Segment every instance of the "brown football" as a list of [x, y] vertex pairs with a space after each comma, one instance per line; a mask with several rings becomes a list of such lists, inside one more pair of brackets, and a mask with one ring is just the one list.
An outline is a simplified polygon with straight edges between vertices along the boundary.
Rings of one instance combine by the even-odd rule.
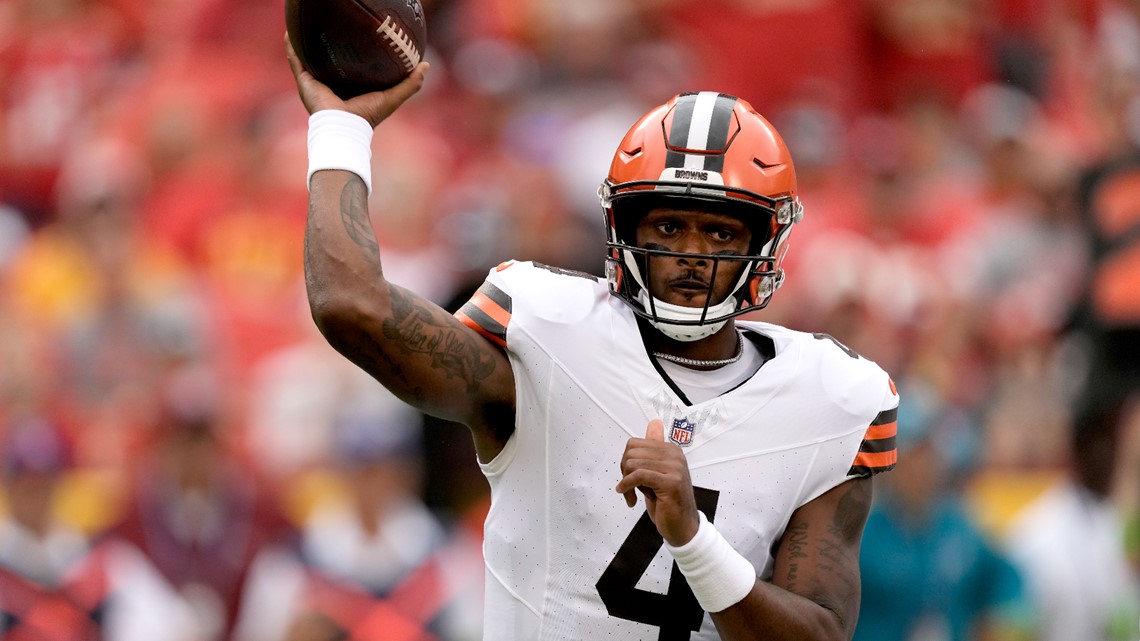
[[286, 29], [294, 50], [306, 69], [344, 99], [364, 93], [388, 88], [402, 81], [422, 59], [426, 43], [426, 24], [420, 0], [285, 0]]

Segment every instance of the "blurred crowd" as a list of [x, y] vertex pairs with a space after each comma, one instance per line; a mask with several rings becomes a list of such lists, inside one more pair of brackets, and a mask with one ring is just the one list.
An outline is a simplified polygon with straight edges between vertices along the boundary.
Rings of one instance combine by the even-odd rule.
[[[389, 277], [454, 310], [498, 261], [516, 257], [601, 274], [604, 233], [596, 192], [617, 142], [641, 113], [681, 90], [717, 90], [746, 98], [782, 132], [797, 162], [805, 219], [792, 236], [786, 286], [757, 318], [837, 337], [893, 374], [904, 400], [899, 419], [900, 466], [880, 482], [863, 552], [863, 617], [855, 638], [879, 641], [1136, 641], [1140, 632], [1140, 1], [1118, 0], [425, 0], [431, 69], [425, 89], [379, 128], [374, 145], [374, 219]], [[307, 120], [284, 59], [282, 0], [0, 0], [0, 485], [0, 629], [5, 639], [182, 641], [473, 640], [481, 633], [481, 526], [488, 498], [465, 429], [414, 413], [328, 348], [308, 317], [302, 279]]]

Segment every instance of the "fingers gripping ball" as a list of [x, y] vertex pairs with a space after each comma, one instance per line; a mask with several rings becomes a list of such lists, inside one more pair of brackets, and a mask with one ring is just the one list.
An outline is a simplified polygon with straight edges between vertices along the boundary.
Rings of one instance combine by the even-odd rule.
[[310, 73], [344, 99], [368, 92], [389, 88], [407, 77], [422, 59], [426, 43], [426, 24], [420, 0], [286, 0], [286, 29], [292, 45], [300, 61]]

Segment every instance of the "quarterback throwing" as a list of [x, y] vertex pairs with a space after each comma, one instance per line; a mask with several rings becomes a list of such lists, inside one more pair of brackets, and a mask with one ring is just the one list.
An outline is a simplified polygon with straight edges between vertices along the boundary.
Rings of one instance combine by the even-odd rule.
[[309, 212], [305, 246], [306, 279], [313, 318], [330, 344], [412, 406], [469, 427], [493, 500], [485, 526], [486, 604], [484, 638], [500, 641], [561, 640], [847, 640], [854, 630], [859, 606], [858, 548], [871, 500], [871, 476], [894, 467], [897, 393], [887, 373], [834, 338], [739, 317], [763, 309], [784, 280], [781, 264], [790, 232], [803, 215], [791, 156], [776, 130], [743, 99], [714, 92], [680, 93], [636, 121], [617, 149], [600, 191], [607, 236], [605, 279], [533, 262], [506, 261], [490, 271], [476, 294], [454, 315], [384, 278], [378, 244], [368, 221], [372, 130], [422, 86], [426, 63], [392, 89], [342, 100], [305, 70], [290, 49], [289, 60], [310, 119]]

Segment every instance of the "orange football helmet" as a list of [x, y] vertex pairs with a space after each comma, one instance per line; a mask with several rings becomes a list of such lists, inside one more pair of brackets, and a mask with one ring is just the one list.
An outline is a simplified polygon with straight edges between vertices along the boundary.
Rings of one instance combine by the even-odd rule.
[[[668, 336], [681, 341], [697, 340], [718, 331], [728, 319], [766, 306], [785, 278], [781, 265], [792, 226], [803, 218], [803, 209], [797, 197], [797, 182], [791, 155], [777, 130], [744, 99], [713, 92], [682, 93], [647, 113], [630, 129], [617, 149], [608, 174], [599, 191], [608, 229], [606, 272], [611, 292]], [[751, 225], [754, 238], [748, 256], [709, 255], [708, 260], [745, 263], [739, 281], [725, 300], [713, 303], [710, 292], [702, 309], [668, 304], [651, 296], [646, 287], [649, 256], [684, 256], [678, 253], [636, 247], [633, 234], [639, 217], [652, 208], [666, 205], [680, 210], [690, 206], [733, 214]]]

